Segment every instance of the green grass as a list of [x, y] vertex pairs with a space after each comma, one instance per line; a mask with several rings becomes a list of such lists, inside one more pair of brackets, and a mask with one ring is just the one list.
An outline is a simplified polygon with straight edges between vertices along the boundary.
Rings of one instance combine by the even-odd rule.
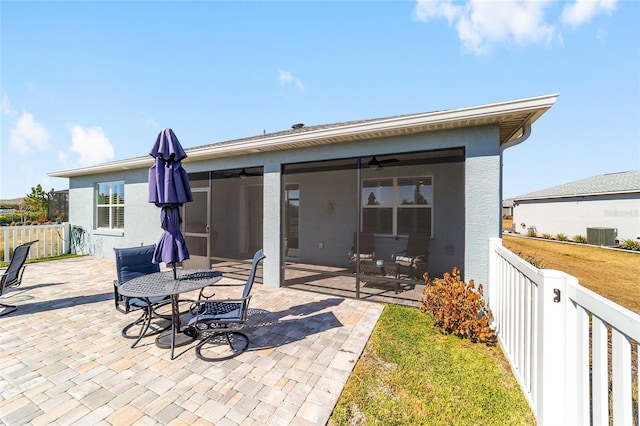
[[[37, 263], [50, 261], [70, 258], [79, 257], [85, 256], [86, 255], [74, 254], [67, 254], [63, 255], [58, 256], [39, 258], [25, 260], [27, 264], [32, 263]], [[10, 262], [0, 262], [0, 268], [8, 267], [9, 263]]]
[[392, 305], [386, 305], [361, 358], [356, 365], [339, 399], [329, 425], [510, 425], [535, 424], [535, 419], [500, 348], [471, 343], [453, 336], [442, 335], [432, 324], [430, 317], [415, 308]]

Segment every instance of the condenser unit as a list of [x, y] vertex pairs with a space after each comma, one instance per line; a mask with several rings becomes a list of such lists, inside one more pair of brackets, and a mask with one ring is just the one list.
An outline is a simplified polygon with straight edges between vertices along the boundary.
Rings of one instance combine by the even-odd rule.
[[592, 228], [587, 228], [587, 243], [592, 245], [605, 246], [613, 247], [615, 244], [615, 240], [617, 236], [617, 228], [594, 227]]

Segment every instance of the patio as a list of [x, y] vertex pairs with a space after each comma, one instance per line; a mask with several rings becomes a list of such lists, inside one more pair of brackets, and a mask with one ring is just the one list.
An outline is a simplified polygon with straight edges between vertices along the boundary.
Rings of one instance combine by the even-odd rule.
[[[155, 346], [153, 337], [145, 338], [137, 348], [130, 349], [131, 341], [120, 337], [120, 330], [138, 314], [124, 315], [114, 309], [112, 281], [115, 277], [115, 262], [109, 258], [84, 257], [27, 265], [22, 286], [4, 295], [5, 301], [19, 305], [18, 311], [0, 319], [0, 350], [2, 354], [0, 393], [0, 422], [4, 424], [210, 424], [223, 425], [246, 424], [274, 424], [311, 425], [325, 424], [383, 309], [380, 304], [317, 293], [256, 285], [251, 304], [253, 314], [247, 331], [251, 339], [250, 350], [233, 359], [215, 363], [200, 361], [191, 349], [194, 344], [178, 349], [179, 357], [170, 362], [168, 351]], [[218, 296], [239, 290], [234, 286], [219, 286], [216, 291]], [[236, 279], [230, 273], [220, 284], [241, 283], [241, 275]]]

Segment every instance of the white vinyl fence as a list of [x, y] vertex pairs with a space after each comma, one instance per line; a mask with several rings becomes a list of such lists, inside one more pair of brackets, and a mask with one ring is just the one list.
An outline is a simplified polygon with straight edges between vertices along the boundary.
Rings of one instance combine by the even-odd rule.
[[490, 241], [490, 287], [489, 304], [494, 316], [499, 341], [540, 425], [638, 425], [640, 416], [638, 402], [638, 356], [637, 343], [640, 339], [640, 316], [579, 285], [576, 278], [559, 271], [538, 269], [503, 247], [499, 237]]
[[38, 240], [31, 248], [29, 255], [30, 259], [56, 256], [69, 253], [70, 251], [70, 242], [71, 228], [68, 222], [59, 224], [16, 226], [0, 226], [0, 261], [8, 262], [14, 250], [17, 246], [30, 241]]

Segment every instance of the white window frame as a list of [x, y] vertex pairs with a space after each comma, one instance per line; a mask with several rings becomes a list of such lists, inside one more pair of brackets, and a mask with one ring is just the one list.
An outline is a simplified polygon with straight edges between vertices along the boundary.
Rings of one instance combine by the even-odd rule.
[[[124, 195], [125, 185], [124, 181], [107, 181], [97, 183], [95, 192], [96, 196], [95, 203], [95, 221], [97, 230], [124, 230], [124, 213], [125, 203], [114, 203], [114, 186], [118, 185], [122, 185]], [[104, 209], [108, 209], [109, 227], [99, 226], [99, 213], [100, 209]], [[99, 203], [100, 197], [100, 185], [109, 185], [109, 190], [108, 203]], [[118, 227], [114, 226], [114, 208], [122, 208], [123, 210], [122, 226]], [[123, 201], [125, 198], [123, 194]]]
[[[392, 200], [391, 205], [367, 205], [361, 197], [361, 208], [360, 215], [361, 225], [364, 221], [364, 209], [370, 209], [383, 208], [392, 209], [392, 230], [391, 234], [384, 234], [376, 232], [375, 235], [384, 236], [391, 236], [396, 237], [408, 234], [398, 234], [398, 210], [405, 208], [421, 208], [430, 209], [430, 222], [431, 224], [430, 235], [433, 236], [434, 219], [433, 221], [434, 211], [434, 176], [428, 175], [402, 176], [378, 178], [362, 178], [359, 196], [363, 196], [362, 192], [365, 182], [388, 180], [392, 180]], [[403, 179], [418, 179], [420, 178], [430, 179], [432, 192], [431, 197], [430, 204], [416, 204], [404, 205], [400, 204], [399, 193], [398, 180]]]

